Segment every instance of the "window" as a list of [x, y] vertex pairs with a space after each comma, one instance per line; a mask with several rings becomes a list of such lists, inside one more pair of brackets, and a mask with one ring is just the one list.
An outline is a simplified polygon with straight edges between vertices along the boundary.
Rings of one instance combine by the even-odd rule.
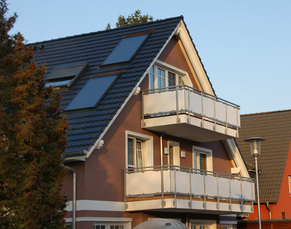
[[180, 151], [179, 142], [172, 141], [168, 141], [168, 163], [169, 165], [173, 165], [180, 166]]
[[194, 229], [214, 229], [218, 228], [216, 226], [216, 222], [213, 220], [191, 220], [191, 227], [189, 228]]
[[129, 168], [140, 168], [148, 166], [153, 166], [153, 141], [151, 136], [146, 135], [133, 132], [129, 131], [126, 131], [126, 167]]
[[220, 224], [220, 229], [232, 229], [233, 228], [231, 224]]
[[178, 82], [182, 82], [182, 77], [174, 73], [163, 69], [158, 67], [152, 66], [150, 70], [150, 89], [163, 88], [170, 87], [178, 85], [177, 81]]
[[157, 60], [155, 65], [150, 68], [149, 73], [149, 89], [159, 89], [169, 87], [173, 87], [179, 85], [185, 85], [192, 86], [192, 84], [188, 75], [187, 72], [184, 71], [175, 67]]
[[66, 223], [65, 225], [65, 229], [71, 229], [72, 227], [71, 223]]
[[118, 75], [108, 75], [110, 76], [97, 77], [91, 78], [73, 99], [66, 108], [65, 111], [78, 109], [91, 108], [96, 107], [99, 101], [105, 96], [107, 91], [110, 90], [111, 87], [116, 80]]
[[195, 225], [191, 225], [191, 229], [208, 229], [208, 226], [207, 225], [197, 224], [193, 224]]
[[196, 169], [212, 171], [212, 150], [200, 147], [193, 146], [193, 168]]
[[55, 88], [62, 87], [70, 87], [73, 83], [85, 70], [87, 66], [87, 62], [86, 64], [81, 64], [69, 66], [54, 68], [51, 72], [46, 78], [46, 86], [50, 86], [51, 85], [55, 87]]
[[122, 39], [113, 50], [105, 60], [102, 64], [102, 65], [106, 65], [131, 61], [135, 55], [139, 50], [142, 46], [148, 37], [149, 34], [142, 34], [144, 35], [132, 36], [127, 36]]
[[134, 138], [135, 137], [129, 137], [128, 140], [128, 167], [134, 167], [139, 168], [144, 167], [144, 163], [143, 142], [142, 140]]
[[126, 225], [122, 223], [98, 223], [94, 225], [94, 229], [125, 229], [126, 227]]

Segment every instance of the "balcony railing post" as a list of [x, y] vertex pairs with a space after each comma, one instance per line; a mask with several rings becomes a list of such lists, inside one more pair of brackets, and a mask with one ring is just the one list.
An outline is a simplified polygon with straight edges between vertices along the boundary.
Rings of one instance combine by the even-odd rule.
[[189, 168], [189, 182], [190, 188], [189, 186], [190, 190], [190, 194], [189, 192], [190, 196], [190, 203], [189, 206], [191, 210], [192, 208], [192, 194], [193, 196], [192, 189], [192, 180], [191, 182], [192, 178], [191, 180], [192, 174], [192, 170], [193, 169]]
[[175, 195], [174, 193], [175, 201], [175, 208], [177, 208], [177, 190], [176, 175], [176, 169], [177, 171], [176, 167], [172, 167], [174, 168], [174, 189]]
[[164, 182], [163, 169], [163, 165], [161, 165], [161, 189], [162, 203], [162, 208], [164, 208]]
[[219, 199], [219, 178], [217, 173], [216, 175], [217, 189], [217, 209], [219, 210], [220, 209], [220, 205], [218, 204], [220, 204]]
[[145, 126], [144, 119], [144, 91], [142, 91], [142, 128], [146, 127]]
[[126, 198], [127, 194], [126, 189], [127, 185], [126, 180], [126, 168], [124, 171], [124, 209], [126, 210], [127, 209], [126, 202]]
[[203, 174], [204, 172], [203, 176], [204, 190], [204, 209], [206, 209], [206, 174], [204, 171]]
[[188, 112], [188, 123], [190, 123], [190, 113], [192, 112], [190, 102], [190, 91], [191, 90], [187, 89], [188, 99], [188, 110], [187, 108]]
[[202, 114], [201, 123], [201, 127], [205, 126], [204, 125], [204, 111], [203, 106], [204, 108], [203, 103], [203, 95], [201, 94], [200, 93], [201, 97], [201, 116]]
[[175, 87], [176, 95], [176, 109], [177, 121], [175, 122], [179, 123], [179, 107], [178, 98], [179, 100], [178, 95], [178, 89], [179, 88]]
[[217, 116], [216, 111], [216, 103], [215, 99], [213, 99], [213, 103], [214, 115], [214, 128], [212, 129], [216, 130], [217, 117], [215, 116]]
[[240, 185], [241, 199], [241, 210], [243, 213], [243, 196], [242, 183], [242, 179], [240, 179]]
[[230, 207], [230, 211], [232, 211], [232, 197], [231, 194], [232, 196], [231, 187], [231, 178], [229, 175], [229, 193]]

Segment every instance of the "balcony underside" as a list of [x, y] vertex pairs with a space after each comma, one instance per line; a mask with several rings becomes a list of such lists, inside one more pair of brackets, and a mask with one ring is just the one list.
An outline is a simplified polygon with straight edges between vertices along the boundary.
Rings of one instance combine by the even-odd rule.
[[[126, 201], [126, 211], [150, 211], [181, 212], [195, 213], [220, 214], [232, 214], [247, 213], [251, 213], [253, 209], [252, 202], [248, 202], [234, 201], [222, 199], [202, 197], [194, 197], [182, 195], [175, 195], [171, 194], [169, 195], [159, 196], [127, 198]], [[162, 206], [162, 202], [164, 202], [164, 206]]]
[[144, 119], [143, 128], [152, 131], [163, 133], [181, 138], [199, 142], [206, 142], [213, 141], [230, 139], [238, 137], [238, 130], [229, 126], [220, 123], [216, 123], [211, 120], [197, 116], [192, 116], [185, 114], [179, 114], [178, 117], [175, 115], [163, 116], [149, 117]]

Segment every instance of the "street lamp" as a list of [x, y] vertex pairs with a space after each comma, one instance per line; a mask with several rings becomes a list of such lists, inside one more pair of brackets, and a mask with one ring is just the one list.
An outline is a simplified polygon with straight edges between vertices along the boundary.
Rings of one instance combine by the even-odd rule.
[[259, 188], [258, 171], [258, 164], [257, 159], [261, 152], [261, 142], [264, 141], [265, 141], [265, 139], [258, 137], [251, 137], [253, 138], [249, 138], [245, 140], [243, 140], [250, 143], [251, 155], [255, 157], [255, 162], [256, 174], [256, 178], [257, 194], [258, 210], [259, 228], [260, 229], [261, 229], [261, 221], [260, 204]]

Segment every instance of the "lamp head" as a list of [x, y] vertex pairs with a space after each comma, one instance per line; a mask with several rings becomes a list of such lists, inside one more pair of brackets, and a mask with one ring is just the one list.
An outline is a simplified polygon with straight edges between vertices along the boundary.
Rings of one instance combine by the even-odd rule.
[[243, 141], [249, 142], [250, 143], [251, 155], [255, 157], [258, 157], [260, 155], [261, 151], [261, 142], [266, 140], [260, 137], [252, 137], [250, 138], [249, 138]]

